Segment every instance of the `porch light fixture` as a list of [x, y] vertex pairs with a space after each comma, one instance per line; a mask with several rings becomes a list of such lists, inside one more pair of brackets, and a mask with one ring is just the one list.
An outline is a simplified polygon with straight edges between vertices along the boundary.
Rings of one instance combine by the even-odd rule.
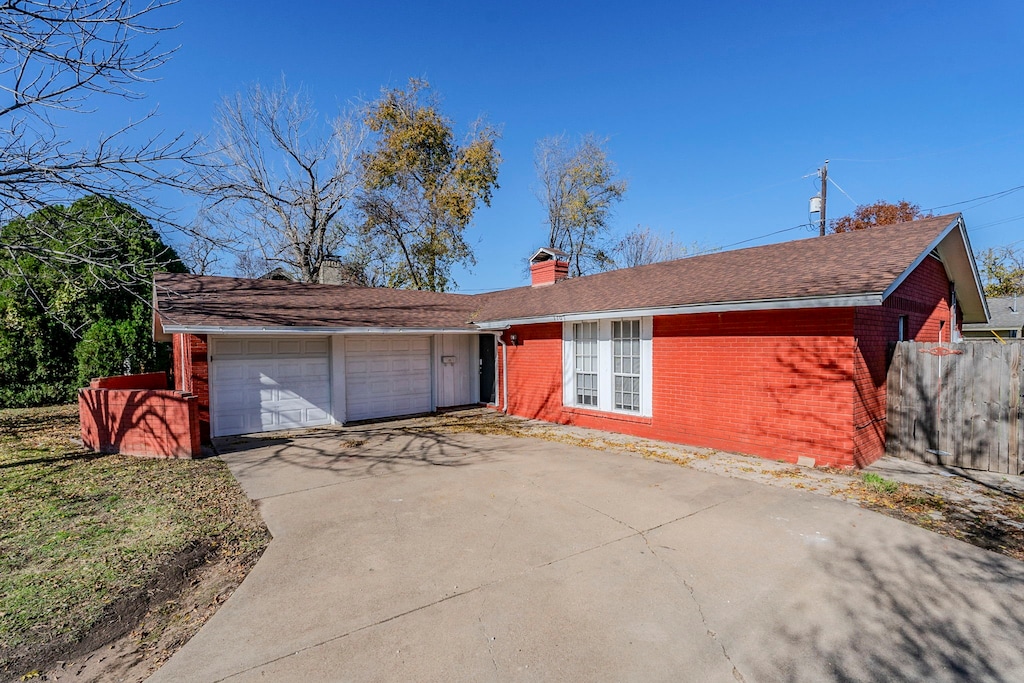
[[518, 335], [514, 333], [513, 332], [510, 336], [510, 341], [513, 346], [517, 345], [518, 339]]

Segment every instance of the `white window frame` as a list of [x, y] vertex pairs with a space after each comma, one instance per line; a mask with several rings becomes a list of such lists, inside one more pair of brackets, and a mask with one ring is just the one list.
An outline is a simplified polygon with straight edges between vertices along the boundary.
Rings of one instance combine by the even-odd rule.
[[[653, 400], [652, 354], [653, 320], [652, 316], [634, 317], [615, 319], [615, 321], [640, 320], [641, 361], [640, 384], [640, 411], [614, 408], [614, 390], [612, 324], [613, 320], [607, 319], [563, 322], [563, 406], [572, 408], [598, 411], [631, 416], [651, 417]], [[598, 406], [579, 405], [576, 401], [576, 371], [575, 326], [576, 322], [595, 322], [598, 327]]]
[[[582, 407], [597, 408], [600, 393], [599, 382], [601, 364], [598, 345], [599, 341], [599, 324], [595, 321], [573, 322], [573, 334], [574, 338], [573, 359], [575, 365], [573, 377], [577, 385], [573, 394], [573, 404]], [[582, 389], [578, 386], [582, 375], [592, 377], [591, 385]], [[584, 348], [580, 343], [580, 337], [583, 333], [587, 335], [585, 341], [591, 343], [590, 348]], [[590, 360], [581, 368], [581, 360]], [[581, 396], [581, 391], [593, 393]]]
[[[613, 409], [627, 412], [640, 413], [640, 390], [642, 386], [642, 375], [641, 364], [642, 352], [640, 348], [640, 319], [611, 320], [613, 399]], [[616, 337], [616, 327], [620, 332]], [[636, 354], [633, 353], [635, 343]], [[634, 329], [637, 334], [633, 336]], [[629, 347], [624, 347], [627, 342]]]

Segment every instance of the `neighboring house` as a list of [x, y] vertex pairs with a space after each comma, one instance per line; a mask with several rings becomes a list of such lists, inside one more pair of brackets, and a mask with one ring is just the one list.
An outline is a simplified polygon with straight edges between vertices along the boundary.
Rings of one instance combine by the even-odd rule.
[[968, 341], [985, 340], [994, 341], [1021, 340], [1024, 336], [1024, 296], [1015, 297], [991, 297], [987, 299], [989, 311], [989, 321], [982, 323], [968, 323], [963, 325], [963, 338]]
[[261, 276], [257, 279], [263, 280], [284, 281], [292, 281], [295, 279], [282, 267], [276, 267]]
[[884, 453], [887, 359], [891, 341], [947, 341], [960, 324], [987, 320], [985, 300], [962, 217], [954, 214], [886, 227], [725, 252], [568, 279], [568, 265], [557, 250], [540, 249], [531, 260], [532, 286], [472, 295], [165, 274], [156, 276], [156, 339], [173, 340], [176, 388], [198, 394], [205, 437], [330, 424], [426, 412], [442, 407], [486, 403], [515, 415], [793, 461], [807, 457], [819, 465], [863, 466]]

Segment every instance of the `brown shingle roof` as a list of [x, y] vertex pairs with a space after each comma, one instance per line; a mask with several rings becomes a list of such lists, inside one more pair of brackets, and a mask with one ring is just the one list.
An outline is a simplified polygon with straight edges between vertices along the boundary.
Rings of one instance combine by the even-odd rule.
[[707, 304], [881, 294], [958, 218], [958, 213], [891, 226], [724, 252], [570, 279], [543, 287], [524, 287], [477, 295], [469, 295], [170, 274], [157, 275], [155, 282], [159, 312], [164, 325], [191, 327], [326, 327], [390, 327], [414, 329], [476, 329], [474, 323], [567, 314]]
[[477, 321], [517, 319], [562, 314], [719, 303], [883, 293], [946, 228], [957, 219], [958, 213], [890, 226], [717, 253], [565, 280], [546, 287], [525, 287], [482, 295]]
[[155, 277], [158, 310], [164, 326], [285, 328], [290, 327], [382, 327], [440, 329], [476, 329], [468, 322], [475, 307], [471, 296], [418, 291], [311, 284], [270, 280], [257, 280], [163, 273]]

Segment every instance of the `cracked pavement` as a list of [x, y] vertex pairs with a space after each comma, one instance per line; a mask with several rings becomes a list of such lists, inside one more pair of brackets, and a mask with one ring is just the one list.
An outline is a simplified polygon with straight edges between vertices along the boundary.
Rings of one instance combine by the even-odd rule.
[[596, 450], [536, 439], [433, 431], [421, 420], [223, 442], [222, 455], [250, 497], [257, 500], [274, 539], [250, 575], [201, 631], [153, 676], [150, 681], [575, 680], [756, 681], [892, 680], [1012, 680], [1024, 667], [1018, 641], [1024, 629], [1024, 564], [835, 500], [689, 469], [612, 450]]

